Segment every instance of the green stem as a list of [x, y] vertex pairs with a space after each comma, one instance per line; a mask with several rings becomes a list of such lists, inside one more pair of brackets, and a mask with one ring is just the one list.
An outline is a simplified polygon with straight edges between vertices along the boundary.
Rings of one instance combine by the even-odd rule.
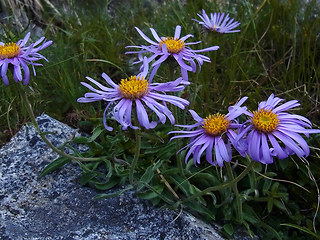
[[230, 187], [234, 184], [238, 182], [248, 174], [253, 167], [255, 163], [256, 162], [252, 161], [250, 163], [245, 169], [242, 173], [235, 178], [229, 182], [218, 186], [215, 186], [207, 188], [202, 191], [192, 195], [192, 196], [181, 201], [183, 202], [187, 202], [197, 198], [210, 192], [217, 191], [221, 190], [225, 188]]
[[[237, 209], [236, 208], [237, 219], [240, 224], [243, 220], [242, 213], [242, 204], [241, 195], [239, 193], [237, 186], [237, 182], [235, 182], [232, 184], [232, 188], [234, 193], [236, 197]], [[227, 162], [226, 165], [227, 173], [228, 177], [232, 182], [235, 179], [233, 173], [231, 166], [229, 162]]]
[[42, 139], [53, 151], [57, 153], [61, 156], [66, 157], [73, 160], [81, 161], [85, 162], [96, 161], [100, 161], [104, 159], [102, 157], [98, 158], [89, 158], [77, 157], [67, 154], [64, 152], [55, 147], [45, 136], [41, 131], [36, 121], [34, 113], [31, 105], [26, 93], [20, 83], [18, 83], [18, 89], [20, 93], [23, 98], [26, 108], [33, 124], [35, 128], [37, 133], [39, 134]]
[[[130, 170], [129, 173], [129, 180], [131, 185], [134, 185], [134, 181], [133, 179], [134, 175], [134, 171], [138, 161], [140, 153], [141, 145], [141, 138], [140, 129], [137, 129], [135, 132], [136, 144], [134, 158], [131, 164]], [[138, 127], [139, 124], [136, 116], [135, 118], [135, 123]]]
[[[181, 175], [184, 176], [184, 171], [181, 156], [181, 154], [176, 154], [176, 159], [178, 168]], [[169, 70], [169, 77], [170, 81], [174, 81], [174, 73], [175, 65], [168, 64]], [[175, 120], [175, 122], [179, 122], [178, 113], [178, 107], [174, 105], [173, 108], [173, 113]], [[180, 149], [180, 139], [176, 139], [176, 143], [175, 145], [176, 151], [177, 153]]]

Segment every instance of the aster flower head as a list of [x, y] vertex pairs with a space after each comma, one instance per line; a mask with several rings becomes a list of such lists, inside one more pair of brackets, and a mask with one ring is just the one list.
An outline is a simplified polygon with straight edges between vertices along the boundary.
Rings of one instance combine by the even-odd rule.
[[[0, 42], [0, 60], [1, 76], [4, 84], [9, 85], [9, 81], [7, 75], [7, 71], [10, 64], [13, 66], [13, 78], [16, 82], [24, 80], [23, 81], [24, 84], [28, 84], [30, 77], [30, 72], [28, 64], [32, 66], [34, 75], [35, 76], [36, 74], [34, 66], [39, 66], [43, 65], [35, 62], [41, 59], [48, 61], [44, 56], [38, 53], [40, 51], [46, 48], [53, 43], [50, 41], [45, 41], [45, 37], [42, 37], [34, 43], [28, 46], [26, 46], [30, 36], [30, 32], [25, 35], [25, 37], [16, 43], [6, 43]], [[21, 68], [22, 68], [24, 72], [24, 76], [23, 78]]]
[[203, 62], [210, 62], [210, 58], [203, 55], [197, 53], [201, 52], [205, 52], [217, 50], [219, 49], [219, 46], [214, 46], [207, 48], [199, 50], [193, 50], [188, 46], [200, 43], [202, 41], [196, 42], [185, 42], [189, 38], [194, 36], [190, 34], [180, 37], [181, 31], [181, 26], [177, 25], [175, 31], [174, 36], [164, 37], [160, 38], [156, 31], [152, 27], [150, 30], [155, 40], [156, 41], [152, 40], [147, 36], [138, 28], [136, 26], [136, 29], [143, 39], [152, 45], [147, 46], [143, 45], [139, 46], [126, 46], [128, 47], [132, 47], [141, 49], [138, 51], [130, 51], [125, 53], [130, 54], [138, 54], [139, 60], [134, 63], [139, 63], [143, 62], [143, 55], [149, 53], [153, 54], [147, 59], [149, 63], [154, 60], [156, 61], [152, 65], [153, 69], [150, 75], [151, 81], [161, 64], [171, 56], [176, 60], [180, 67], [183, 80], [188, 82], [188, 71], [196, 72], [196, 65], [195, 61], [197, 61], [200, 68]]
[[194, 19], [192, 20], [196, 21], [205, 28], [210, 31], [214, 32], [223, 33], [227, 33], [240, 32], [240, 30], [232, 30], [235, 28], [239, 26], [240, 24], [239, 22], [235, 21], [229, 17], [229, 14], [225, 15], [225, 13], [212, 13], [211, 12], [210, 17], [206, 14], [205, 10], [202, 10], [202, 14], [196, 14], [200, 17], [201, 21]]
[[257, 111], [244, 113], [250, 117], [247, 127], [242, 127], [238, 134], [238, 139], [246, 135], [246, 139], [248, 146], [247, 152], [254, 161], [258, 161], [265, 164], [273, 163], [273, 157], [277, 157], [281, 159], [287, 158], [289, 155], [296, 154], [300, 157], [308, 156], [310, 152], [308, 145], [304, 139], [300, 134], [303, 134], [308, 137], [310, 133], [320, 133], [320, 130], [314, 129], [310, 129], [312, 124], [308, 119], [302, 116], [285, 112], [300, 105], [297, 100], [292, 100], [277, 106], [283, 100], [271, 94], [267, 101], [264, 101], [260, 103]]
[[[245, 146], [242, 140], [235, 142], [237, 135], [234, 130], [241, 126], [235, 119], [246, 111], [246, 107], [240, 106], [246, 101], [247, 97], [243, 97], [236, 105], [229, 107], [229, 112], [225, 115], [218, 113], [211, 115], [204, 119], [199, 116], [195, 111], [189, 110], [196, 123], [191, 125], [175, 125], [177, 126], [186, 128], [188, 130], [182, 131], [173, 131], [168, 134], [181, 134], [172, 137], [170, 140], [177, 138], [191, 138], [190, 143], [179, 151], [185, 148], [189, 148], [185, 160], [186, 164], [192, 153], [193, 155], [193, 160], [195, 165], [200, 163], [200, 158], [203, 152], [206, 151], [206, 158], [209, 163], [215, 165], [223, 166], [223, 161], [230, 162], [232, 158], [232, 153], [231, 144], [238, 150], [241, 155], [245, 156]], [[213, 160], [212, 153], [214, 149], [215, 157]], [[190, 129], [197, 128], [194, 130]]]
[[[124, 130], [130, 127], [137, 130], [137, 126], [133, 126], [131, 119], [132, 108], [135, 106], [137, 117], [140, 125], [148, 129], [153, 129], [160, 121], [163, 125], [166, 121], [166, 117], [170, 120], [171, 124], [174, 124], [175, 120], [173, 115], [166, 105], [166, 103], [170, 103], [182, 109], [190, 103], [188, 101], [179, 97], [165, 94], [168, 92], [176, 92], [184, 89], [186, 83], [180, 77], [174, 81], [165, 83], [150, 83], [146, 78], [148, 71], [148, 64], [146, 60], [144, 62], [144, 71], [135, 76], [133, 76], [121, 80], [120, 84], [117, 84], [112, 81], [109, 76], [103, 73], [102, 76], [110, 87], [106, 87], [93, 79], [89, 77], [85, 77], [92, 83], [95, 84], [97, 88], [95, 88], [84, 82], [80, 83], [92, 91], [92, 92], [87, 93], [82, 97], [78, 99], [78, 102], [86, 103], [88, 102], [101, 101], [101, 100], [109, 102], [103, 114], [103, 121], [106, 129], [112, 132], [112, 127], [106, 125], [106, 114], [109, 107], [112, 103], [116, 103], [112, 111], [115, 119], [122, 125]], [[156, 114], [159, 120], [150, 122], [146, 108], [147, 107]]]

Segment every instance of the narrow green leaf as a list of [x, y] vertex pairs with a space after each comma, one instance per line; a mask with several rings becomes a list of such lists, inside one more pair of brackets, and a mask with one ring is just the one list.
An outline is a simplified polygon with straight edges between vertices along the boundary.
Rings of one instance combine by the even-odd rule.
[[94, 62], [94, 61], [98, 62], [102, 62], [107, 63], [117, 68], [122, 72], [124, 72], [122, 68], [116, 64], [110, 61], [102, 59], [88, 59], [85, 61], [90, 61]]
[[225, 224], [223, 227], [223, 228], [228, 235], [232, 236], [234, 232], [234, 229], [232, 224]]
[[105, 130], [103, 129], [99, 126], [97, 127], [93, 130], [92, 136], [88, 138], [88, 142], [92, 142]]
[[71, 159], [65, 157], [61, 157], [57, 159], [52, 162], [44, 168], [40, 174], [40, 177], [42, 177], [58, 169], [64, 165], [71, 161]]
[[162, 143], [164, 143], [164, 140], [155, 133], [151, 133], [141, 132], [139, 134], [140, 136], [150, 140], [158, 141]]
[[215, 215], [211, 212], [213, 211], [209, 211], [207, 207], [204, 206], [199, 203], [195, 202], [185, 202], [184, 205], [185, 205], [191, 209], [197, 212], [202, 214], [212, 220], [215, 220]]
[[122, 194], [127, 191], [132, 189], [133, 187], [134, 186], [130, 186], [126, 188], [119, 191], [107, 194], [100, 194], [94, 197], [94, 200], [98, 200], [107, 198], [116, 197]]
[[153, 172], [154, 171], [160, 167], [164, 162], [163, 160], [158, 160], [160, 161], [156, 162], [152, 168]]
[[56, 133], [48, 131], [46, 132], [41, 132], [40, 134], [41, 136], [52, 135], [56, 135]]
[[108, 160], [103, 161], [106, 163], [106, 167], [108, 170], [108, 174], [107, 172], [106, 178], [110, 178], [112, 175], [113, 171], [112, 170], [112, 166], [110, 161]]
[[119, 177], [114, 177], [116, 178], [113, 178], [106, 182], [102, 183], [95, 183], [95, 187], [100, 190], [106, 190], [110, 189], [118, 184], [121, 179], [117, 178]]
[[284, 211], [288, 211], [287, 210], [284, 204], [280, 201], [276, 199], [274, 201], [274, 205], [278, 208]]
[[284, 223], [279, 225], [284, 226], [286, 226], [298, 229], [299, 230], [309, 234], [317, 239], [320, 239], [320, 235], [313, 232], [307, 228], [306, 227], [302, 227], [298, 225], [289, 223]]
[[140, 179], [140, 180], [137, 187], [137, 191], [139, 191], [146, 185], [144, 184], [148, 184], [152, 179], [154, 175], [154, 173], [152, 169], [152, 165], [148, 167], [145, 172]]
[[147, 199], [147, 200], [155, 198], [159, 196], [160, 194], [161, 196], [162, 190], [163, 192], [164, 186], [162, 185], [157, 185], [152, 187], [148, 187], [151, 189], [144, 192], [141, 192], [137, 193], [137, 196], [143, 199]]
[[248, 221], [249, 222], [254, 225], [256, 224], [260, 224], [261, 222], [261, 221], [254, 210], [249, 206], [246, 204], [244, 204], [243, 207], [243, 215], [244, 219]]
[[269, 197], [268, 200], [267, 207], [269, 214], [271, 212], [273, 208], [274, 200], [273, 198]]
[[80, 181], [81, 186], [82, 185], [86, 185], [89, 181], [95, 177], [96, 177], [96, 173], [93, 171], [89, 171], [91, 172], [82, 172], [82, 173]]
[[80, 137], [75, 137], [73, 140], [74, 143], [83, 144], [89, 143], [88, 142], [88, 138], [87, 137], [79, 136]]

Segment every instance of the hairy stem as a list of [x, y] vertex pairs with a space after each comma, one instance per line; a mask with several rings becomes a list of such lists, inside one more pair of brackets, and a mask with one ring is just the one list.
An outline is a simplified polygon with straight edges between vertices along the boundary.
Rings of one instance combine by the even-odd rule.
[[[241, 195], [239, 193], [237, 186], [237, 182], [235, 182], [231, 185], [233, 190], [233, 191], [236, 197], [237, 209], [236, 208], [237, 214], [237, 219], [239, 223], [241, 223], [243, 219], [242, 214], [242, 204]], [[227, 163], [226, 164], [227, 174], [230, 181], [233, 181], [235, 179], [233, 173], [232, 169], [229, 162]]]
[[[133, 180], [134, 175], [134, 171], [138, 161], [140, 153], [141, 145], [141, 138], [140, 129], [137, 129], [135, 132], [135, 136], [136, 142], [134, 158], [131, 164], [130, 170], [129, 173], [129, 180], [131, 185], [134, 185], [134, 178]], [[139, 126], [139, 123], [136, 115], [135, 120], [135, 125]]]
[[256, 162], [252, 161], [250, 163], [245, 169], [242, 173], [235, 178], [229, 182], [218, 186], [215, 186], [207, 188], [202, 191], [195, 194], [190, 197], [183, 200], [182, 199], [182, 203], [185, 202], [187, 202], [197, 198], [210, 192], [217, 191], [221, 190], [225, 188], [230, 187], [234, 184], [238, 182], [248, 174], [253, 167], [255, 163]]
[[[179, 171], [182, 176], [186, 176], [184, 174], [183, 164], [182, 163], [181, 154], [176, 154], [176, 158], [177, 164]], [[175, 65], [168, 64], [169, 70], [169, 77], [170, 81], [174, 81], [174, 73]], [[173, 106], [173, 113], [175, 120], [175, 122], [179, 122], [178, 112], [178, 108], [177, 106]], [[176, 145], [175, 143], [176, 152], [178, 152], [180, 148], [180, 139], [176, 139]]]
[[24, 90], [20, 83], [18, 83], [18, 89], [20, 93], [23, 98], [25, 106], [33, 124], [35, 128], [37, 133], [39, 134], [42, 139], [53, 151], [57, 153], [61, 156], [66, 157], [70, 159], [84, 162], [99, 161], [103, 160], [103, 157], [97, 158], [90, 158], [76, 157], [68, 154], [55, 147], [45, 136], [41, 131], [36, 121], [34, 113], [31, 105], [27, 95]]

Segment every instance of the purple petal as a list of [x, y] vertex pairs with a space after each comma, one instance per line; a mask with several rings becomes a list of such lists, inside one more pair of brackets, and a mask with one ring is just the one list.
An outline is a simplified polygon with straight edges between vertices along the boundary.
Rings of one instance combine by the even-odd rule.
[[277, 140], [276, 140], [272, 134], [269, 134], [267, 135], [274, 149], [274, 155], [278, 157], [279, 159], [283, 159], [288, 157], [288, 154], [286, 153], [285, 152], [279, 144]]
[[180, 38], [181, 30], [181, 26], [179, 25], [177, 25], [175, 31], [174, 39], [179, 39]]
[[273, 110], [274, 113], [277, 113], [283, 111], [288, 110], [294, 107], [300, 106], [300, 102], [299, 104], [297, 100], [292, 100], [290, 101], [285, 103], [274, 109]]
[[113, 129], [113, 128], [107, 125], [106, 120], [106, 114], [107, 110], [112, 102], [110, 102], [109, 104], [108, 102], [108, 106], [107, 104], [105, 111], [104, 109], [103, 117], [103, 121], [104, 127], [107, 129], [105, 130], [112, 131]]
[[[191, 37], [193, 37], [193, 35], [192, 34], [188, 34], [180, 38], [181, 41], [184, 41]], [[188, 45], [187, 42], [186, 45]], [[201, 41], [200, 40], [200, 42], [201, 42]], [[199, 43], [199, 42], [198, 41], [198, 43]]]
[[208, 141], [204, 144], [203, 145], [200, 150], [199, 149], [198, 155], [196, 159], [196, 162], [200, 164], [200, 159], [202, 154], [208, 147], [210, 143], [210, 141]]
[[31, 33], [29, 31], [25, 36], [21, 43], [17, 44], [22, 47], [28, 42], [28, 41]]
[[159, 44], [153, 41], [149, 38], [137, 27], [134, 28], [138, 31], [138, 32], [142, 38], [148, 42], [153, 45], [157, 45]]
[[150, 28], [151, 31], [154, 38], [159, 42], [161, 42], [161, 40], [156, 31], [152, 28]]
[[153, 128], [158, 124], [155, 122], [150, 123], [148, 117], [147, 113], [140, 100], [138, 99], [135, 100], [136, 105], [137, 115], [139, 123], [147, 129]]
[[24, 78], [24, 83], [25, 85], [29, 83], [30, 76], [30, 72], [28, 67], [26, 63], [23, 61], [20, 62], [22, 67], [23, 68], [25, 77]]
[[248, 139], [250, 138], [250, 141], [248, 140], [248, 152], [252, 158], [252, 159], [256, 161], [260, 161], [260, 152], [261, 138], [261, 134], [254, 130], [252, 130], [248, 136]]
[[279, 131], [286, 135], [290, 137], [294, 140], [301, 146], [305, 153], [306, 158], [310, 153], [310, 151], [307, 143], [299, 134], [292, 132], [286, 131], [284, 132], [280, 130]]
[[219, 148], [219, 151], [221, 156], [226, 162], [230, 162], [232, 157], [229, 154], [227, 150], [226, 146], [222, 138], [219, 136], [220, 137], [216, 137], [215, 144], [215, 149]]
[[199, 116], [194, 110], [189, 110], [190, 113], [195, 121], [203, 123], [202, 122], [205, 120]]
[[142, 97], [141, 100], [154, 112], [155, 112], [159, 119], [162, 124], [164, 124], [166, 120], [166, 119], [165, 115], [159, 112], [152, 103], [147, 100], [146, 98]]
[[304, 152], [293, 140], [286, 135], [278, 131], [273, 132], [273, 134], [276, 137], [281, 141], [290, 149], [293, 151], [300, 157], [304, 156], [305, 153]]
[[207, 142], [209, 142], [209, 146], [207, 148], [206, 153], [206, 157], [207, 161], [211, 164], [213, 164], [212, 158], [212, 154], [214, 139], [211, 139]]
[[108, 84], [115, 88], [118, 88], [118, 85], [114, 83], [108, 75], [104, 73], [102, 73], [102, 77], [106, 80]]
[[273, 162], [273, 159], [270, 153], [270, 151], [266, 135], [264, 134], [261, 135], [262, 151], [263, 161], [259, 161], [266, 164], [269, 164]]
[[213, 47], [209, 47], [204, 49], [196, 50], [194, 50], [192, 51], [196, 53], [197, 52], [203, 52], [214, 51], [219, 49], [219, 46], [211, 46]]
[[21, 69], [20, 65], [14, 65], [14, 70], [13, 77], [16, 82], [18, 81], [22, 81], [22, 76]]

